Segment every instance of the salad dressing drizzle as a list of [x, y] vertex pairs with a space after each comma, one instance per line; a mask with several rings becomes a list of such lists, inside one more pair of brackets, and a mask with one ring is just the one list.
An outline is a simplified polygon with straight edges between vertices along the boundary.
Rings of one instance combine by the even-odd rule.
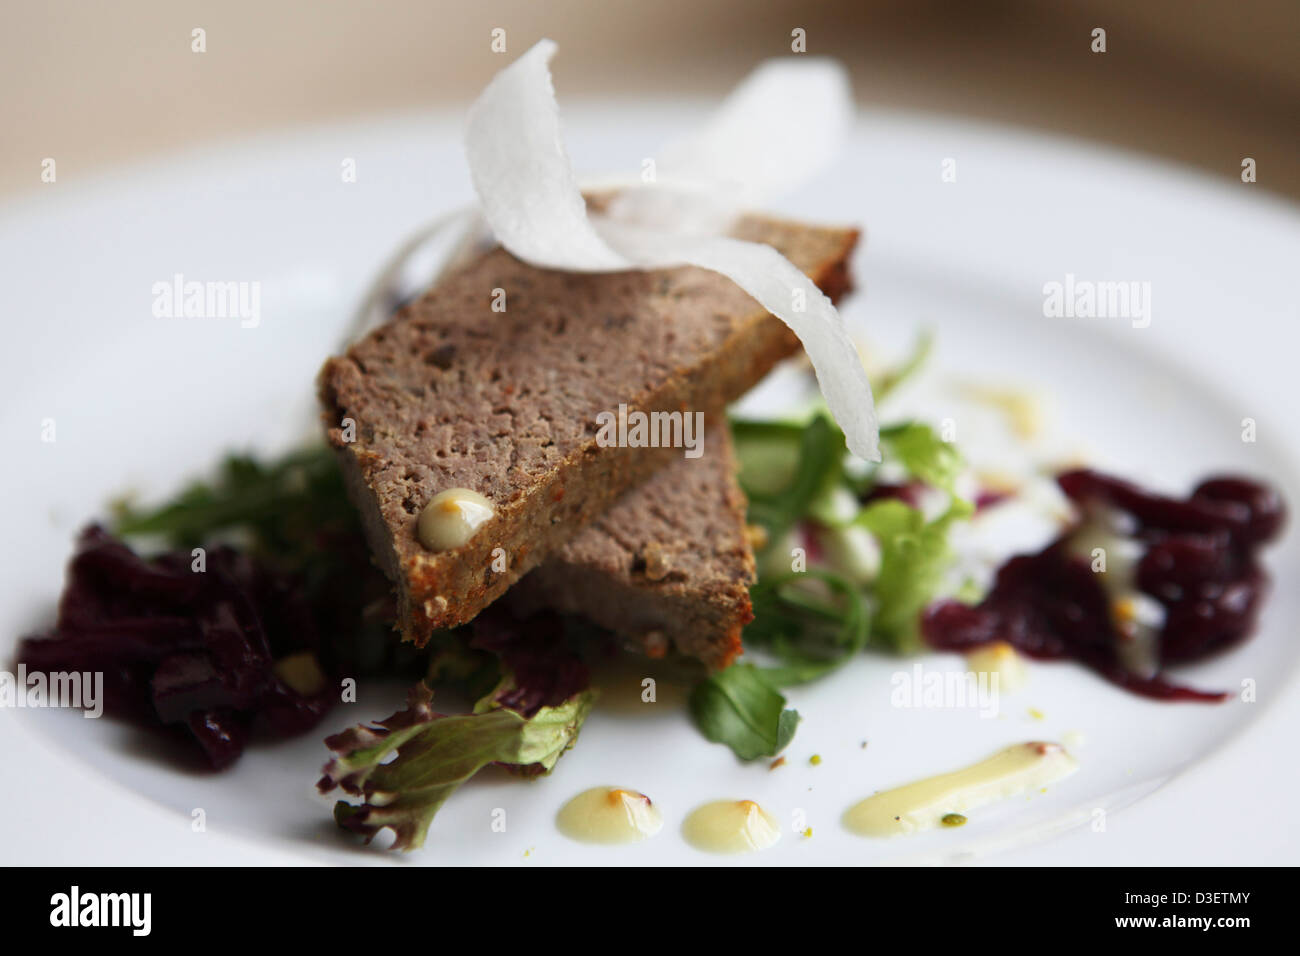
[[842, 819], [845, 828], [860, 836], [888, 836], [930, 829], [945, 824], [945, 818], [961, 816], [968, 810], [1044, 786], [1073, 773], [1079, 766], [1065, 749], [1056, 743], [1026, 742], [1006, 748], [983, 761], [960, 770], [928, 778], [875, 794], [849, 808]]

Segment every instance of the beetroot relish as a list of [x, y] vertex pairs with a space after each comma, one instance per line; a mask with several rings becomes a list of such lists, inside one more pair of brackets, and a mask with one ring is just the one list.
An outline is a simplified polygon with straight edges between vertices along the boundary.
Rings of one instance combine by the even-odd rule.
[[[1198, 660], [1234, 645], [1252, 634], [1269, 581], [1258, 561], [1258, 549], [1276, 537], [1285, 523], [1286, 509], [1277, 492], [1266, 485], [1238, 477], [1217, 477], [1201, 482], [1186, 500], [1152, 494], [1131, 483], [1090, 470], [1074, 470], [1057, 476], [1061, 489], [1084, 512], [1102, 506], [1125, 513], [1133, 523], [1129, 534], [1145, 547], [1136, 569], [1135, 586], [1162, 604], [1166, 617], [1159, 635], [1159, 665]], [[1160, 675], [1140, 676], [1123, 667], [1117, 649], [1121, 639], [1111, 616], [1109, 599], [1088, 563], [1069, 551], [1071, 529], [1041, 552], [1012, 558], [999, 569], [993, 588], [980, 605], [972, 606], [949, 600], [932, 605], [922, 616], [921, 629], [926, 642], [935, 648], [962, 652], [993, 641], [1004, 640], [1031, 657], [1076, 660], [1131, 692], [1162, 700], [1221, 701], [1227, 694], [1200, 691], [1171, 683]]]
[[92, 525], [81, 533], [68, 572], [55, 627], [50, 632], [20, 641], [16, 658], [32, 673], [102, 671], [104, 712], [145, 725], [176, 728], [199, 748], [212, 769], [223, 769], [239, 758], [255, 729], [277, 738], [300, 734], [317, 725], [336, 698], [329, 683], [309, 696], [293, 690], [275, 673], [275, 660], [302, 651], [321, 651], [320, 610], [307, 600], [303, 582], [224, 546], [208, 549], [204, 574], [191, 570], [192, 552], [181, 550], [145, 560], [101, 527]]

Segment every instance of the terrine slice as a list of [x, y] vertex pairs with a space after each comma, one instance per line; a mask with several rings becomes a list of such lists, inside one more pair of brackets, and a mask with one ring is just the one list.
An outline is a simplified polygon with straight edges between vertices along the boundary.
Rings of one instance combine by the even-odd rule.
[[[339, 453], [350, 494], [360, 511], [376, 561], [397, 587], [399, 626], [405, 638], [423, 644], [433, 630], [467, 622], [631, 488], [683, 453], [683, 449], [612, 446], [598, 439], [599, 417], [620, 409], [691, 413], [718, 409], [759, 381], [776, 362], [799, 348], [793, 333], [728, 279], [700, 268], [579, 275], [529, 267], [498, 248], [466, 264], [322, 369], [317, 382], [328, 439]], [[848, 286], [847, 259], [859, 235], [854, 229], [818, 227], [754, 216], [741, 219], [731, 234], [774, 246], [834, 298]], [[436, 494], [462, 488], [490, 503], [491, 516], [463, 543], [440, 551], [425, 547], [417, 531], [421, 514]]]
[[755, 560], [746, 530], [746, 501], [736, 479], [736, 465], [728, 425], [723, 421], [709, 426], [705, 454], [699, 459], [679, 458], [627, 493], [509, 591], [510, 604], [524, 615], [542, 607], [579, 615], [619, 635], [651, 657], [663, 656], [670, 647], [713, 668], [724, 668], [741, 651], [741, 630], [754, 618], [748, 590], [756, 579]]

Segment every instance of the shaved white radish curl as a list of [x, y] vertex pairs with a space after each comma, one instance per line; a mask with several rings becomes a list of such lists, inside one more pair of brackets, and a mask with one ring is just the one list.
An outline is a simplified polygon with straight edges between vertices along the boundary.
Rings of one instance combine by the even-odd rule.
[[[802, 58], [767, 62], [732, 93], [716, 116], [699, 133], [665, 149], [659, 171], [663, 189], [638, 189], [621, 195], [606, 216], [590, 217], [560, 133], [559, 112], [548, 65], [557, 45], [544, 39], [494, 77], [469, 111], [465, 143], [470, 172], [487, 222], [499, 243], [518, 259], [538, 267], [576, 272], [602, 272], [692, 265], [725, 275], [793, 330], [803, 344], [829, 408], [845, 434], [849, 450], [863, 459], [880, 461], [877, 420], [869, 383], [856, 349], [832, 303], [805, 275], [771, 247], [720, 235], [735, 204], [756, 202], [770, 191], [787, 188], [815, 172], [834, 153], [852, 114], [843, 70], [830, 61]], [[709, 212], [678, 222], [672, 217], [695, 205]], [[682, 202], [691, 193], [709, 198], [703, 203]]]

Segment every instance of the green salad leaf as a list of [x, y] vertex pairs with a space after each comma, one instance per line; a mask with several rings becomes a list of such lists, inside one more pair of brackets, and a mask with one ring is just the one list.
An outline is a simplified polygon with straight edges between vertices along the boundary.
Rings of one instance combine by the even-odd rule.
[[327, 739], [326, 744], [335, 753], [317, 787], [323, 794], [338, 789], [361, 800], [360, 804], [339, 800], [333, 812], [338, 825], [371, 839], [385, 827], [396, 833], [393, 849], [412, 850], [422, 846], [433, 818], [453, 792], [489, 764], [502, 764], [529, 774], [547, 773], [574, 742], [595, 698], [591, 691], [581, 692], [558, 706], [541, 708], [530, 718], [506, 708], [480, 705], [473, 714], [441, 715], [432, 710], [432, 691], [421, 682], [411, 691], [406, 709], [372, 726], [358, 725]]
[[900, 463], [911, 476], [925, 483], [952, 493], [954, 481], [964, 468], [964, 460], [954, 444], [941, 438], [929, 425], [918, 422], [909, 422], [880, 429], [880, 438], [887, 457]]
[[139, 509], [125, 500], [115, 504], [115, 532], [126, 537], [158, 536], [177, 548], [201, 545], [222, 532], [240, 532], [261, 552], [306, 560], [322, 535], [360, 532], [360, 518], [348, 500], [341, 472], [334, 453], [322, 444], [264, 462], [245, 454], [228, 455], [212, 481], [194, 481], [167, 504], [152, 510]]
[[751, 646], [765, 650], [779, 661], [779, 665], [761, 668], [761, 673], [772, 684], [781, 687], [806, 683], [822, 677], [841, 666], [868, 645], [869, 619], [863, 595], [849, 582], [832, 572], [811, 569], [768, 581], [761, 581], [750, 590], [756, 618], [744, 634]]
[[780, 753], [793, 737], [799, 718], [796, 711], [788, 708], [779, 688], [811, 682], [838, 668], [866, 647], [868, 639], [868, 616], [863, 598], [849, 582], [830, 572], [812, 570], [758, 583], [751, 590], [756, 618], [745, 634], [748, 645], [766, 651], [777, 663], [771, 667], [737, 663], [704, 679], [692, 692], [691, 709], [696, 722], [708, 739], [728, 745], [738, 757], [746, 761]]
[[913, 376], [927, 361], [933, 345], [933, 336], [931, 332], [925, 331], [918, 336], [911, 352], [901, 364], [887, 370], [879, 376], [873, 386], [873, 396], [878, 405], [882, 402], [905, 381]]
[[[732, 421], [742, 486], [750, 500], [748, 519], [765, 530], [768, 543], [759, 555], [760, 581], [750, 589], [756, 617], [744, 632], [745, 647], [763, 651], [771, 662], [735, 664], [699, 683], [691, 700], [694, 717], [708, 739], [727, 744], [742, 760], [773, 755], [786, 745], [798, 719], [779, 689], [823, 678], [867, 648], [903, 653], [920, 649], [919, 617], [941, 588], [952, 558], [948, 542], [951, 526], [974, 511], [954, 490], [965, 465], [957, 448], [922, 421], [905, 421], [880, 429], [885, 460], [901, 470], [907, 480], [948, 493], [948, 511], [935, 519], [891, 495], [872, 498], [878, 479], [878, 466], [848, 461], [843, 435], [823, 411], [806, 421]], [[876, 381], [877, 400], [884, 398], [924, 364], [932, 344], [928, 334], [919, 338], [909, 358]]]
[[819, 414], [806, 424], [737, 421], [732, 424], [740, 467], [739, 479], [749, 499], [751, 520], [763, 525], [774, 538], [784, 533], [800, 519], [818, 499], [841, 480], [846, 447], [843, 434], [827, 415]]
[[787, 746], [794, 734], [799, 718], [795, 710], [786, 708], [786, 699], [765, 675], [753, 665], [737, 663], [711, 675], [695, 686], [690, 699], [690, 708], [695, 722], [707, 739], [728, 745], [740, 759], [747, 760], [776, 755]]
[[956, 498], [943, 515], [928, 521], [922, 512], [897, 499], [883, 499], [866, 505], [857, 520], [877, 537], [881, 546], [881, 566], [873, 588], [875, 609], [872, 625], [872, 640], [899, 653], [909, 653], [920, 649], [919, 621], [921, 612], [935, 597], [951, 558], [948, 542], [949, 529], [954, 522], [969, 517], [974, 508], [966, 502]]
[[246, 454], [232, 454], [223, 459], [212, 478], [193, 482], [166, 503], [145, 509], [124, 499], [114, 503], [114, 533], [148, 543], [158, 541], [175, 550], [228, 543], [301, 581], [316, 614], [326, 649], [350, 673], [418, 674], [418, 651], [391, 639], [394, 613], [389, 582], [371, 561], [359, 514], [349, 501], [336, 454], [322, 443], [264, 461]]

